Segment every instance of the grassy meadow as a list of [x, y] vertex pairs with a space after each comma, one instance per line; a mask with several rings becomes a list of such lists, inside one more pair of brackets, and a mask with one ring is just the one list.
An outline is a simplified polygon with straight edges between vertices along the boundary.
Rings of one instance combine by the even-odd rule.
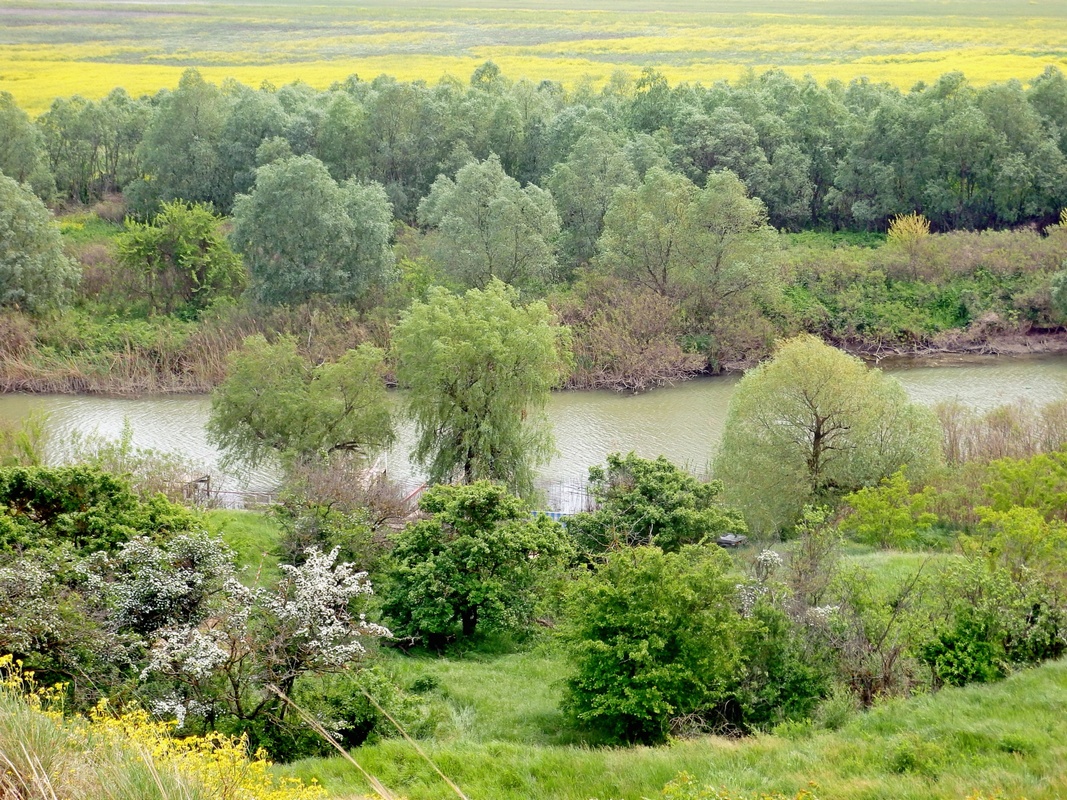
[[448, 74], [464, 81], [479, 64], [493, 59], [510, 78], [600, 84], [619, 71], [632, 76], [651, 65], [672, 81], [712, 82], [778, 66], [792, 74], [845, 80], [861, 76], [906, 87], [957, 69], [975, 83], [1032, 78], [1051, 64], [1067, 70], [1067, 6], [1055, 0], [1007, 0], [1003, 2], [949, 0], [936, 4], [899, 0], [860, 4], [834, 0], [756, 0], [752, 3], [667, 0], [650, 12], [642, 3], [600, 0], [465, 2], [457, 8], [444, 3], [373, 0], [352, 4], [323, 0], [313, 5], [284, 0], [277, 2], [140, 3], [88, 2], [62, 4], [17, 0], [0, 5], [0, 91], [9, 91], [29, 113], [43, 112], [55, 97], [79, 94], [97, 99], [118, 85], [137, 95], [176, 85], [182, 71], [194, 65], [212, 82], [230, 77], [254, 86], [266, 81], [279, 85], [299, 80], [321, 89], [354, 73], [367, 80], [380, 74], [432, 82]]

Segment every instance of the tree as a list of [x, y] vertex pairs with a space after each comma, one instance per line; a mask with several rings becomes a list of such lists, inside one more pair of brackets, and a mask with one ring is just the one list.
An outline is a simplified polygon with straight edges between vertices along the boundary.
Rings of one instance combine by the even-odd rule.
[[719, 499], [724, 487], [720, 481], [702, 482], [661, 456], [653, 460], [645, 459], [631, 453], [624, 457], [619, 454], [609, 454], [606, 467], [590, 467], [589, 485], [597, 506], [593, 512], [576, 514], [568, 519], [568, 529], [582, 545], [594, 553], [602, 553], [619, 545], [654, 545], [668, 552], [676, 551], [685, 545], [707, 543], [726, 533], [744, 534], [748, 531], [740, 514], [724, 507]]
[[930, 410], [910, 403], [900, 383], [808, 334], [781, 343], [772, 359], [745, 374], [730, 403], [721, 450], [715, 460], [715, 474], [725, 482], [727, 500], [739, 504], [751, 529], [768, 535], [793, 524], [806, 504], [820, 504], [865, 486], [872, 486], [906, 464], [913, 479], [919, 479], [940, 460], [940, 434], [936, 418]]
[[774, 248], [775, 231], [766, 224], [766, 211], [761, 201], [748, 197], [743, 183], [731, 172], [710, 173], [703, 191], [682, 175], [655, 168], [648, 171], [641, 185], [634, 189], [622, 188], [616, 194], [604, 220], [604, 231], [599, 243], [601, 263], [625, 279], [667, 296], [681, 289], [705, 293], [713, 310], [736, 294], [768, 281], [769, 252]]
[[603, 565], [579, 578], [568, 595], [565, 635], [576, 671], [568, 680], [563, 707], [581, 724], [600, 733], [611, 742], [660, 743], [669, 735], [671, 720], [691, 714], [711, 713], [728, 698], [741, 663], [740, 638], [744, 624], [734, 607], [736, 578], [730, 575], [730, 560], [721, 549], [690, 547], [669, 555], [654, 547], [629, 548], [609, 553]]
[[55, 187], [48, 172], [43, 155], [41, 138], [27, 114], [17, 106], [13, 96], [7, 92], [0, 92], [0, 173], [20, 183], [30, 184], [36, 193], [48, 200]]
[[194, 68], [183, 72], [177, 89], [164, 95], [156, 112], [146, 130], [138, 151], [144, 175], [129, 186], [126, 193], [132, 210], [141, 217], [148, 217], [156, 211], [161, 203], [177, 199], [193, 202], [209, 202], [222, 211], [229, 209], [233, 196], [226, 194], [231, 181], [224, 175], [219, 153], [228, 110], [227, 100], [218, 87], [205, 81]]
[[203, 310], [215, 296], [236, 293], [245, 285], [246, 275], [241, 259], [232, 250], [220, 229], [222, 219], [214, 214], [208, 205], [188, 204], [178, 200], [163, 204], [160, 212], [150, 224], [128, 220], [126, 229], [117, 240], [119, 259], [139, 277], [152, 309], [170, 313], [182, 305], [194, 311]]
[[247, 338], [242, 349], [230, 356], [228, 377], [213, 393], [207, 432], [212, 441], [226, 451], [227, 461], [254, 466], [273, 456], [293, 463], [345, 452], [364, 459], [392, 442], [393, 432], [382, 372], [383, 352], [366, 344], [347, 352], [339, 361], [310, 366], [298, 352], [295, 340], [287, 336], [270, 345], [263, 336], [258, 335]]
[[378, 184], [362, 184], [352, 180], [337, 185], [322, 162], [309, 155], [282, 159], [258, 168], [253, 192], [236, 198], [232, 239], [236, 249], [244, 255], [252, 274], [253, 288], [260, 298], [271, 303], [300, 303], [319, 293], [347, 301], [357, 298], [371, 286], [384, 284], [391, 278], [394, 264], [390, 244], [392, 213], [384, 191]]
[[558, 268], [555, 252], [555, 241], [560, 231], [560, 221], [550, 193], [534, 185], [523, 188], [505, 173], [498, 158], [494, 155], [485, 161], [470, 163], [457, 171], [455, 180], [440, 175], [418, 208], [418, 217], [421, 224], [438, 228], [441, 264], [465, 286], [484, 288], [495, 278], [514, 285], [538, 285], [552, 281]]
[[383, 608], [396, 633], [422, 638], [432, 647], [441, 647], [449, 637], [458, 633], [467, 638], [482, 630], [517, 628], [528, 620], [532, 606], [531, 593], [536, 577], [569, 552], [570, 546], [563, 528], [544, 514], [532, 518], [527, 504], [498, 484], [480, 481], [466, 486], [437, 485], [427, 490], [420, 499], [419, 508], [433, 517], [417, 521], [393, 536], [394, 546], [389, 558]]
[[519, 306], [516, 291], [496, 280], [483, 290], [473, 289], [458, 297], [441, 288], [432, 290], [427, 302], [415, 302], [394, 330], [393, 338], [398, 360], [397, 377], [400, 384], [408, 388], [407, 413], [415, 422], [418, 438], [412, 457], [427, 468], [432, 484], [458, 479], [464, 483], [487, 479], [501, 482], [524, 497], [532, 494], [535, 469], [553, 453], [553, 439], [543, 412], [551, 388], [559, 384], [565, 373], [565, 329], [554, 326], [551, 313], [543, 301]]
[[48, 209], [29, 189], [0, 173], [0, 306], [15, 306], [34, 312], [67, 302], [80, 277], [78, 266], [64, 254], [61, 236]]

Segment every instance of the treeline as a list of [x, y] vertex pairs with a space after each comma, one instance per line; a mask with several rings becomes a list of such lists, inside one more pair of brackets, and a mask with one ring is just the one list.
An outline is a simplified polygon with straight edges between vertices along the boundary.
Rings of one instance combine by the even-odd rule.
[[412, 224], [436, 177], [495, 154], [505, 172], [522, 184], [550, 188], [558, 200], [568, 241], [566, 261], [573, 264], [589, 256], [580, 219], [568, 218], [567, 207], [594, 214], [596, 187], [626, 185], [655, 165], [668, 166], [703, 187], [709, 174], [728, 169], [740, 177], [749, 193], [766, 203], [771, 225], [788, 230], [822, 227], [853, 230], [883, 230], [894, 215], [919, 211], [939, 230], [1052, 222], [1067, 201], [1067, 78], [1053, 67], [1026, 85], [1015, 81], [974, 88], [957, 72], [906, 91], [861, 79], [823, 84], [773, 71], [707, 87], [685, 83], [673, 86], [651, 68], [634, 81], [617, 75], [599, 91], [586, 86], [568, 92], [557, 82], [510, 81], [490, 62], [477, 69], [467, 84], [446, 77], [434, 85], [400, 82], [384, 75], [368, 82], [355, 76], [322, 92], [302, 84], [254, 89], [232, 81], [214, 87], [190, 69], [175, 90], [135, 99], [119, 88], [98, 102], [77, 97], [59, 99], [34, 122], [16, 108], [10, 95], [0, 96], [0, 171], [56, 197], [87, 203], [119, 190], [126, 193], [137, 216], [149, 216], [170, 199], [211, 202], [222, 214], [231, 211], [236, 195], [250, 191], [266, 148], [316, 156], [338, 182], [351, 178], [383, 185], [397, 218]]
[[[248, 335], [300, 335], [302, 354], [319, 363], [366, 342], [388, 351], [392, 329], [404, 310], [438, 284], [456, 292], [504, 280], [528, 298], [544, 298], [572, 335], [573, 360], [566, 387], [642, 390], [693, 375], [750, 366], [770, 352], [776, 339], [808, 332], [853, 350], [877, 353], [928, 349], [995, 351], [1005, 338], [1059, 332], [1067, 316], [1064, 140], [1067, 78], [1052, 69], [1030, 83], [973, 88], [958, 73], [906, 93], [860, 81], [822, 85], [773, 72], [711, 87], [670, 86], [654, 73], [568, 93], [553, 83], [510, 82], [488, 63], [466, 84], [446, 79], [434, 86], [354, 78], [323, 92], [299, 84], [253, 89], [231, 81], [215, 87], [190, 69], [175, 90], [135, 100], [118, 88], [103, 100], [61, 99], [34, 122], [0, 94], [0, 206], [0, 331], [0, 389], [39, 391], [206, 391], [222, 381], [226, 356]], [[39, 198], [69, 209], [90, 203], [91, 213], [64, 217], [62, 242]]]

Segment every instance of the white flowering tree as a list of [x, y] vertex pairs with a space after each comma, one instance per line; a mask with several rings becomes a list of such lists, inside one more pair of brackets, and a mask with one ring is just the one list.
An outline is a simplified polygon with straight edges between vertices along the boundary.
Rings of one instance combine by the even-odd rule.
[[358, 598], [373, 593], [365, 572], [358, 572], [352, 564], [336, 564], [337, 548], [328, 553], [310, 548], [303, 566], [282, 565], [284, 577], [274, 589], [247, 587], [232, 579], [226, 583], [215, 612], [204, 624], [177, 626], [161, 630], [141, 679], [162, 679], [172, 689], [156, 710], [173, 712], [182, 724], [190, 713], [211, 726], [223, 715], [245, 722], [265, 718], [279, 724], [285, 716], [285, 705], [266, 688], [273, 684], [289, 695], [300, 676], [342, 671], [365, 656], [367, 640], [391, 635], [388, 630], [352, 610]]

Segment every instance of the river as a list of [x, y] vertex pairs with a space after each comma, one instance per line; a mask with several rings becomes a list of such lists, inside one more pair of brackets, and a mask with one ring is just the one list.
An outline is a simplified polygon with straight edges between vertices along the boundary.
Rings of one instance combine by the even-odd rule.
[[[603, 462], [608, 452], [632, 450], [647, 458], [662, 454], [698, 473], [704, 472], [716, 449], [737, 377], [708, 377], [634, 396], [602, 391], [554, 393], [547, 409], [554, 428], [559, 454], [542, 472], [547, 481], [580, 483], [590, 465]], [[210, 408], [207, 396], [173, 396], [130, 399], [61, 395], [0, 395], [0, 418], [19, 419], [35, 411], [48, 414], [48, 457], [58, 463], [70, 452], [70, 439], [74, 432], [116, 437], [129, 419], [135, 445], [182, 453], [214, 476], [216, 485], [262, 491], [273, 487], [276, 476], [270, 468], [239, 475], [225, 475], [218, 466], [219, 453], [207, 442], [204, 426]], [[1024, 398], [1039, 404], [1067, 396], [1067, 356], [1012, 358], [931, 365], [898, 364], [885, 369], [902, 383], [913, 400], [927, 404], [954, 398], [981, 410]], [[410, 424], [400, 427], [398, 442], [385, 459], [389, 474], [406, 482], [418, 482], [419, 471], [407, 458], [414, 437]]]

